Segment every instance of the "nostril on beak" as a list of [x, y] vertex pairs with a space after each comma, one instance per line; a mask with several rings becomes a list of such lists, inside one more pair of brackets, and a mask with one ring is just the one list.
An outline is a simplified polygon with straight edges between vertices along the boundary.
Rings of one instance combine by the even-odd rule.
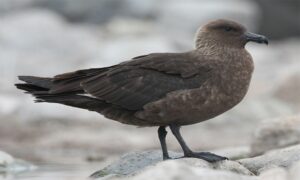
[[247, 42], [251, 42], [250, 41], [258, 43], [263, 43], [267, 45], [269, 44], [268, 38], [262, 35], [257, 34], [249, 32], [247, 32], [243, 35], [245, 36]]

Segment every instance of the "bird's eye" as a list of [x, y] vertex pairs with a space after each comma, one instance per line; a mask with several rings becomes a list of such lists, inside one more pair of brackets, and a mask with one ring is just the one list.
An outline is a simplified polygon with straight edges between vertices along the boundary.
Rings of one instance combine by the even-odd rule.
[[233, 31], [233, 28], [231, 27], [224, 27], [224, 30], [227, 32]]

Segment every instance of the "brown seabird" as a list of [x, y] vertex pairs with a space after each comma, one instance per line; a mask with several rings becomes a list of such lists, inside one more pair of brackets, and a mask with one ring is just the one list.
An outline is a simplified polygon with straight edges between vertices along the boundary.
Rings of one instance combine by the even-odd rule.
[[142, 127], [149, 126], [159, 126], [158, 133], [164, 159], [169, 159], [165, 138], [167, 134], [165, 127], [169, 127], [183, 149], [184, 157], [195, 157], [211, 162], [228, 159], [208, 152], [194, 152], [187, 146], [180, 133], [180, 126], [195, 124], [215, 117], [227, 111], [239, 103], [247, 92], [254, 66], [251, 56], [245, 48], [246, 43], [250, 41], [268, 44], [268, 39], [264, 36], [247, 32], [243, 26], [235, 22], [221, 19], [211, 22], [200, 28], [196, 35], [195, 49], [181, 53], [155, 53], [136, 57], [128, 61], [113, 66], [80, 70], [73, 72], [57, 75], [52, 78], [48, 78], [29, 76], [19, 76], [20, 80], [26, 83], [16, 84], [17, 88], [24, 90], [36, 97], [36, 102], [42, 102], [57, 103], [98, 112], [108, 118], [123, 123]]

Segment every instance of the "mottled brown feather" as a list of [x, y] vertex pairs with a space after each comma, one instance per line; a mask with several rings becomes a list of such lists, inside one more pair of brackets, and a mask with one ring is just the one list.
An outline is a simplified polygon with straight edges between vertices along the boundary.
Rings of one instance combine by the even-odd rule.
[[[125, 62], [118, 65], [104, 73], [90, 79], [85, 80], [81, 84], [86, 93], [90, 94], [97, 98], [129, 110], [141, 110], [145, 104], [158, 100], [163, 97], [168, 93], [174, 91], [188, 89], [199, 88], [204, 81], [209, 77], [210, 68], [201, 63], [201, 59], [199, 60], [193, 57], [186, 53], [185, 55], [176, 53], [177, 54], [165, 53], [167, 54], [160, 53], [162, 54], [152, 54], [136, 58], [132, 61]], [[191, 68], [189, 64], [194, 64]]]

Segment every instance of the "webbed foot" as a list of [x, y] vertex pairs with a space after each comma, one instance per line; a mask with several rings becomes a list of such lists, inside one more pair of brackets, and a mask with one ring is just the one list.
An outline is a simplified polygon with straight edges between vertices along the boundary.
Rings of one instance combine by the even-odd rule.
[[202, 159], [209, 162], [216, 162], [224, 160], [228, 160], [228, 158], [226, 157], [221, 156], [208, 152], [191, 152], [189, 153], [184, 155], [184, 157], [186, 157], [197, 158]]

